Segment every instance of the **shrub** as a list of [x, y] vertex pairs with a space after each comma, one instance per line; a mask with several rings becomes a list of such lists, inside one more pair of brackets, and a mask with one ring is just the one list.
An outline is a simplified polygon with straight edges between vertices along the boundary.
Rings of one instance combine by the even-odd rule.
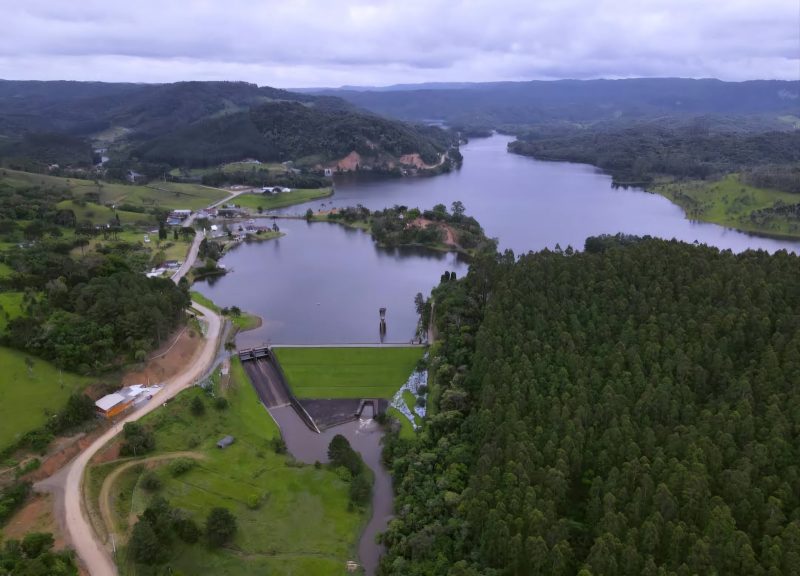
[[236, 519], [234, 515], [226, 508], [217, 507], [212, 509], [206, 521], [205, 531], [209, 544], [213, 547], [218, 547], [230, 541], [236, 532], [237, 528]]
[[220, 410], [224, 410], [228, 408], [229, 404], [227, 399], [221, 396], [217, 396], [214, 401], [214, 405], [215, 409]]
[[152, 471], [147, 471], [142, 477], [141, 482], [144, 489], [148, 491], [153, 492], [158, 490], [162, 487], [162, 482], [160, 478]]
[[124, 456], [137, 456], [152, 451], [155, 447], [155, 438], [152, 432], [141, 424], [137, 422], [128, 422], [123, 427], [123, 436], [125, 440], [120, 450], [120, 454]]
[[200, 528], [194, 520], [180, 511], [175, 510], [176, 516], [173, 522], [173, 527], [176, 533], [181, 540], [189, 544], [196, 543], [199, 539], [201, 532]]
[[205, 412], [205, 405], [201, 397], [195, 396], [192, 400], [190, 404], [190, 409], [192, 414], [196, 416], [202, 416]]
[[196, 464], [195, 460], [188, 458], [178, 458], [169, 463], [169, 470], [172, 476], [176, 477], [184, 474], [193, 468]]

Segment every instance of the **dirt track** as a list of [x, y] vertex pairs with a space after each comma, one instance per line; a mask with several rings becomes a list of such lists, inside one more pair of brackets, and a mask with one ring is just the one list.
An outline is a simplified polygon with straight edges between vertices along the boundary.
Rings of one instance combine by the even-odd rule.
[[99, 508], [102, 519], [108, 533], [114, 533], [114, 522], [111, 512], [112, 508], [111, 503], [111, 489], [114, 483], [121, 473], [134, 466], [139, 465], [143, 465], [182, 457], [186, 458], [201, 459], [205, 458], [205, 455], [195, 452], [185, 451], [158, 455], [148, 458], [131, 460], [122, 464], [113, 470], [105, 479], [101, 488], [99, 499]]
[[117, 574], [116, 566], [109, 552], [97, 537], [84, 510], [82, 485], [85, 468], [92, 457], [107, 443], [120, 433], [124, 424], [137, 420], [160, 406], [168, 399], [194, 384], [195, 380], [204, 374], [216, 357], [222, 324], [219, 316], [211, 310], [197, 303], [193, 303], [194, 308], [202, 313], [208, 324], [206, 339], [203, 346], [186, 366], [185, 370], [167, 381], [163, 390], [141, 408], [129, 415], [109, 429], [88, 447], [69, 465], [58, 474], [38, 484], [37, 489], [58, 493], [63, 490], [63, 521], [70, 542], [92, 576], [112, 576]]

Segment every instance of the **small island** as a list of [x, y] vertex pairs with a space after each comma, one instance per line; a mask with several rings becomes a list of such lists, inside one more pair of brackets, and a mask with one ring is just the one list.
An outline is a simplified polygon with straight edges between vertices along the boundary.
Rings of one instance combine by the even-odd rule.
[[466, 215], [463, 203], [459, 201], [454, 201], [449, 212], [445, 204], [438, 204], [429, 210], [422, 210], [401, 205], [372, 212], [362, 205], [316, 213], [309, 209], [306, 213], [306, 220], [311, 221], [324, 221], [338, 223], [348, 227], [361, 229], [369, 232], [381, 247], [421, 247], [446, 252], [456, 252], [470, 257], [483, 252], [495, 252], [498, 240], [486, 236], [485, 232], [475, 218]]

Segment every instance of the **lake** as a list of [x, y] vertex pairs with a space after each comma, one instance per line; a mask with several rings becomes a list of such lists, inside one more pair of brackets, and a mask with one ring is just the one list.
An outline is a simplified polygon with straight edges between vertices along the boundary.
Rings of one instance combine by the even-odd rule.
[[[712, 224], [688, 221], [679, 207], [658, 195], [635, 189], [614, 189], [610, 177], [590, 166], [557, 162], [544, 162], [506, 152], [510, 137], [497, 135], [463, 145], [464, 167], [449, 174], [429, 178], [373, 179], [361, 176], [340, 178], [333, 197], [274, 212], [278, 214], [302, 214], [310, 207], [316, 210], [360, 204], [374, 210], [397, 204], [429, 208], [438, 203], [463, 202], [469, 215], [476, 217], [489, 236], [498, 237], [500, 249], [510, 248], [517, 254], [554, 246], [582, 248], [586, 236], [623, 233], [696, 241], [738, 252], [749, 248], [800, 251], [800, 242], [757, 237]], [[387, 342], [408, 342], [414, 335], [417, 321], [412, 300], [418, 291], [427, 295], [445, 270], [455, 271], [460, 278], [468, 269], [456, 256], [416, 250], [385, 250], [378, 248], [366, 233], [326, 223], [280, 220], [279, 224], [287, 236], [275, 241], [243, 245], [224, 256], [223, 263], [234, 271], [212, 284], [200, 282], [196, 288], [222, 306], [236, 305], [265, 318], [261, 329], [239, 335], [239, 346], [275, 343], [362, 343], [379, 341], [379, 307], [387, 307]]]

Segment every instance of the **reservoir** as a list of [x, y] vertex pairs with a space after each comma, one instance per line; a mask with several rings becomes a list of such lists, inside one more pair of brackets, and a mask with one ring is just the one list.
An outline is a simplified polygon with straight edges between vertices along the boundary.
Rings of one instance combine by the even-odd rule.
[[[757, 237], [712, 224], [688, 221], [680, 208], [663, 197], [637, 189], [613, 188], [610, 177], [587, 165], [541, 161], [507, 153], [508, 136], [496, 135], [463, 145], [464, 165], [459, 171], [429, 178], [371, 179], [360, 175], [338, 179], [334, 197], [277, 211], [277, 215], [302, 214], [310, 207], [315, 210], [361, 204], [373, 210], [398, 204], [427, 208], [460, 200], [490, 236], [498, 238], [500, 250], [511, 248], [516, 254], [559, 246], [582, 249], [586, 236], [624, 233], [703, 243], [737, 252], [749, 249], [800, 251], [800, 242]], [[240, 246], [224, 257], [223, 262], [233, 272], [212, 283], [197, 283], [196, 288], [222, 306], [236, 305], [263, 317], [263, 327], [239, 336], [239, 347], [263, 344], [363, 343], [379, 341], [379, 307], [387, 307], [387, 342], [408, 342], [414, 337], [417, 318], [412, 301], [417, 291], [427, 295], [446, 269], [462, 277], [468, 266], [454, 255], [415, 250], [385, 250], [376, 246], [368, 234], [331, 224], [278, 220], [285, 237], [278, 240]]]

